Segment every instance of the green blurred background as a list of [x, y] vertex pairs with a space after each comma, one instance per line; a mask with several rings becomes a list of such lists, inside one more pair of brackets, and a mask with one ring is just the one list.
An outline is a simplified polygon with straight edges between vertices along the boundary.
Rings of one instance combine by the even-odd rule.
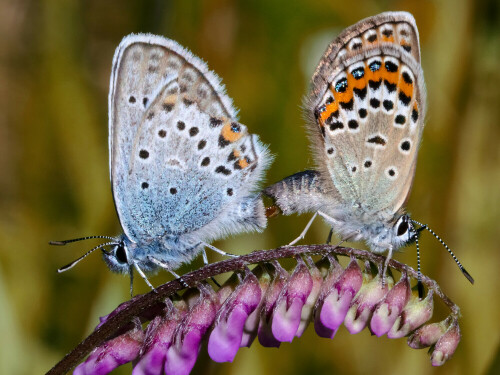
[[[377, 374], [500, 374], [499, 342], [500, 334], [499, 271], [500, 125], [500, 4], [498, 0], [386, 1], [279, 0], [157, 1], [55, 1], [1, 0], [0, 5], [0, 301], [0, 374], [33, 374], [45, 372], [92, 330], [99, 318], [130, 297], [128, 279], [109, 272], [97, 252], [66, 274], [59, 275], [55, 270], [89, 249], [90, 244], [82, 243], [64, 248], [50, 248], [47, 241], [96, 234], [116, 235], [119, 227], [112, 201], [108, 173], [107, 106], [108, 85], [113, 52], [123, 36], [133, 32], [151, 32], [173, 38], [204, 59], [223, 80], [240, 113], [240, 120], [267, 143], [277, 157], [267, 176], [267, 183], [312, 166], [299, 106], [314, 68], [327, 45], [341, 30], [363, 18], [388, 10], [408, 10], [414, 14], [420, 31], [423, 65], [427, 84], [429, 111], [409, 210], [415, 219], [431, 225], [450, 245], [477, 282], [471, 287], [443, 248], [428, 234], [422, 236], [422, 267], [462, 309], [461, 327], [463, 336], [454, 358], [441, 368], [432, 368], [425, 350], [411, 350], [404, 341], [370, 337], [368, 330], [352, 337], [343, 327], [333, 340], [320, 339], [310, 326], [305, 335], [278, 350], [263, 348], [257, 343], [239, 352], [233, 364], [212, 363], [203, 349], [194, 373], [227, 374]], [[238, 253], [284, 245], [300, 232], [309, 216], [275, 218], [263, 234], [239, 236], [215, 243], [219, 248]], [[325, 239], [329, 228], [318, 221], [305, 240], [317, 244]], [[414, 247], [395, 257], [414, 266], [416, 262]], [[157, 285], [169, 279], [165, 272], [151, 281]], [[149, 291], [140, 279], [136, 284], [136, 293]], [[180, 270], [184, 273], [201, 264], [199, 260]], [[435, 314], [443, 316], [446, 310], [438, 303]], [[129, 373], [130, 367], [116, 372]]]

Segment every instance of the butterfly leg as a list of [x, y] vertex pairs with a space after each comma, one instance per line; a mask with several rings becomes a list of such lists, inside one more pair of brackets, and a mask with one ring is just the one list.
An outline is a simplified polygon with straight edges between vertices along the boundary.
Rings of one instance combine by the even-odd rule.
[[382, 285], [384, 288], [385, 284], [385, 280], [388, 266], [389, 261], [391, 260], [393, 251], [392, 246], [388, 249], [388, 253], [384, 262], [384, 265], [382, 275]]
[[148, 259], [174, 276], [185, 288], [189, 287], [189, 286], [184, 280], [182, 277], [172, 270], [168, 264], [150, 256], [148, 256]]
[[214, 246], [204, 242], [201, 242], [202, 245], [224, 256], [232, 257], [235, 258], [239, 256], [231, 253], [228, 253], [222, 250], [217, 248]]
[[299, 241], [303, 239], [311, 226], [313, 222], [317, 216], [319, 212], [320, 211], [316, 211], [304, 229], [299, 236], [287, 245], [285, 246], [292, 246], [298, 242]]
[[331, 243], [331, 241], [333, 233], [333, 228], [331, 228], [328, 235], [326, 242], [327, 245]]
[[144, 280], [149, 287], [154, 291], [157, 292], [153, 285], [150, 282], [144, 273], [139, 267], [137, 264], [138, 263], [133, 263], [134, 267], [140, 275]]
[[[204, 265], [208, 265], [209, 264], [208, 259], [206, 252], [204, 248], [202, 248], [202, 254]], [[210, 277], [212, 281], [216, 286], [220, 288], [221, 286], [213, 276], [211, 277]]]

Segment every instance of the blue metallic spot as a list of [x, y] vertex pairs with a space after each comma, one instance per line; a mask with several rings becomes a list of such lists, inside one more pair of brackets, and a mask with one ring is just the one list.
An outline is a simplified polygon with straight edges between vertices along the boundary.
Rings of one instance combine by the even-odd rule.
[[347, 88], [347, 79], [345, 78], [341, 78], [335, 85], [335, 90], [340, 93], [345, 92]]
[[379, 61], [376, 61], [372, 62], [369, 66], [370, 70], [373, 72], [377, 71], [379, 70], [381, 66], [381, 62]]

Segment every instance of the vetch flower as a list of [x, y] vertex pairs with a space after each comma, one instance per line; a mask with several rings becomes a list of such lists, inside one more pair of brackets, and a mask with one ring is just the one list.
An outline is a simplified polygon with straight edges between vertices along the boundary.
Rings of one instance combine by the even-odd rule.
[[96, 348], [89, 356], [86, 361], [77, 366], [73, 373], [75, 375], [102, 375], [107, 374], [116, 368], [135, 359], [139, 353], [144, 337], [144, 333], [141, 327], [140, 322], [137, 318], [135, 321], [135, 327], [131, 330], [108, 341], [101, 346]]
[[432, 317], [433, 309], [433, 292], [431, 289], [425, 298], [421, 299], [416, 295], [412, 294], [408, 303], [396, 320], [387, 334], [388, 338], [402, 338], [428, 321]]
[[273, 274], [274, 278], [265, 293], [261, 311], [261, 317], [258, 332], [258, 338], [261, 345], [265, 347], [279, 347], [281, 342], [274, 337], [271, 327], [272, 319], [271, 320], [276, 303], [281, 292], [287, 281], [290, 276], [286, 270], [284, 270], [278, 262], [272, 262], [272, 266], [274, 270]]
[[261, 312], [265, 299], [263, 297], [266, 293], [269, 286], [271, 282], [272, 278], [268, 271], [265, 265], [260, 264], [255, 267], [252, 271], [255, 275], [259, 283], [261, 291], [261, 299], [258, 306], [255, 309], [248, 317], [246, 321], [244, 326], [243, 333], [240, 345], [242, 347], [250, 347], [257, 335], [260, 321], [260, 316]]
[[214, 327], [210, 335], [208, 343], [208, 352], [210, 357], [217, 362], [232, 362], [242, 342], [243, 330], [245, 323], [249, 316], [256, 308], [259, 304], [261, 300], [261, 291], [258, 280], [255, 275], [245, 268], [245, 278], [229, 297], [226, 300], [220, 309], [215, 320]]
[[172, 343], [167, 350], [164, 370], [166, 375], [176, 375], [189, 374], [196, 361], [203, 337], [215, 319], [216, 311], [215, 295], [210, 287], [203, 286], [199, 286], [199, 295], [193, 303], [185, 317], [181, 321], [174, 333]]
[[291, 342], [295, 336], [300, 325], [302, 310], [313, 287], [313, 281], [308, 268], [300, 257], [297, 260], [297, 265], [294, 271], [281, 291], [279, 295], [273, 312], [271, 328], [274, 337], [281, 342]]
[[312, 287], [308, 297], [303, 307], [302, 308], [299, 327], [297, 329], [295, 336], [300, 338], [304, 332], [309, 324], [313, 315], [315, 305], [319, 295], [323, 281], [323, 276], [318, 268], [310, 257], [308, 257], [309, 270], [312, 280]]
[[[347, 267], [335, 282], [332, 288], [327, 291], [322, 299], [321, 305], [316, 308], [315, 324], [316, 332], [322, 337], [326, 337], [333, 338], [338, 329], [344, 320], [351, 304], [352, 300], [361, 287], [363, 280], [363, 276], [360, 268], [356, 260], [352, 257], [351, 261]], [[335, 273], [330, 276], [335, 278]]]
[[[133, 375], [187, 374], [192, 370], [203, 342], [207, 342], [208, 355], [216, 362], [229, 362], [233, 360], [239, 348], [253, 344], [256, 335], [263, 346], [279, 347], [281, 342], [290, 341], [302, 334], [312, 320], [316, 331], [322, 337], [333, 338], [343, 322], [350, 333], [357, 333], [367, 326], [374, 335], [395, 338], [409, 336], [408, 345], [413, 348], [430, 347], [432, 366], [442, 365], [452, 356], [461, 338], [458, 324], [459, 308], [449, 300], [434, 281], [422, 275], [422, 282], [429, 292], [422, 300], [411, 288], [411, 281], [416, 282], [417, 272], [393, 260], [383, 279], [381, 273], [385, 261], [384, 257], [360, 250], [318, 245], [312, 246], [285, 247], [269, 251], [261, 251], [213, 264], [183, 276], [184, 284], [177, 280], [158, 287], [156, 291], [131, 299], [103, 318], [91, 336], [48, 373], [61, 374], [69, 371], [68, 364], [78, 363], [80, 353], [91, 353], [86, 360], [75, 369], [76, 375], [91, 374], [102, 375], [127, 362], [134, 362]], [[433, 314], [434, 297], [441, 300], [452, 312], [443, 322], [426, 324]], [[235, 271], [216, 293], [205, 280], [228, 271]], [[296, 258], [296, 265], [289, 274], [276, 259]], [[401, 277], [395, 286], [392, 276], [394, 270], [400, 272]], [[348, 256], [351, 262], [338, 261], [341, 256]], [[320, 256], [315, 264], [312, 258], [313, 254]], [[144, 333], [141, 325], [149, 321]], [[364, 271], [360, 269], [361, 260], [365, 264]], [[247, 267], [252, 264], [258, 264], [251, 270]], [[186, 285], [194, 286], [184, 291]]]
[[171, 345], [174, 333], [181, 320], [187, 313], [187, 305], [183, 300], [172, 302], [168, 300], [163, 314], [156, 317], [148, 326], [145, 335], [144, 343], [141, 349], [140, 357], [133, 370], [132, 375], [158, 375], [163, 374], [166, 358], [167, 351]]
[[365, 328], [369, 321], [378, 302], [382, 300], [394, 283], [392, 277], [388, 275], [381, 275], [381, 268], [375, 277], [374, 277], [371, 271], [371, 266], [368, 262], [363, 273], [363, 284], [353, 301], [346, 315], [344, 322], [345, 326], [352, 335], [360, 332]]
[[444, 364], [454, 353], [456, 349], [461, 338], [460, 328], [459, 328], [457, 320], [453, 319], [452, 323], [445, 333], [438, 339], [431, 354], [431, 364], [434, 366], [440, 366]]
[[409, 336], [408, 341], [408, 345], [412, 348], [416, 349], [420, 349], [434, 345], [443, 335], [447, 330], [450, 325], [450, 316], [448, 318], [440, 322], [433, 323], [422, 326]]
[[385, 334], [389, 331], [408, 302], [411, 295], [411, 286], [407, 275], [403, 273], [399, 281], [387, 294], [384, 298], [377, 306], [371, 319], [370, 326], [372, 333], [379, 337]]

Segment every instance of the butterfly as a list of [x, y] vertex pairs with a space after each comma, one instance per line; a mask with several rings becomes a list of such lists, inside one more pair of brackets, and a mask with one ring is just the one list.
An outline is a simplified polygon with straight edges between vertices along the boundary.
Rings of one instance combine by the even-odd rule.
[[315, 217], [321, 215], [342, 240], [365, 241], [374, 253], [388, 252], [387, 263], [395, 250], [416, 241], [418, 255], [418, 233], [427, 228], [449, 251], [466, 277], [472, 282], [474, 281], [443, 241], [428, 227], [410, 218], [405, 208], [413, 182], [426, 111], [426, 91], [421, 63], [418, 31], [414, 17], [406, 12], [386, 12], [360, 21], [344, 30], [327, 48], [312, 77], [312, 88], [304, 103], [304, 108], [316, 169], [295, 174], [265, 189], [264, 193], [274, 199], [275, 204], [283, 214], [314, 212], [314, 216], [301, 234], [292, 244], [303, 238]]
[[202, 252], [206, 263], [205, 247], [224, 253], [207, 243], [227, 235], [256, 230], [261, 231], [266, 225], [265, 209], [257, 186], [272, 159], [266, 147], [237, 120], [237, 112], [216, 75], [210, 71], [204, 62], [174, 41], [150, 34], [132, 34], [125, 37], [115, 51], [111, 73], [109, 99], [109, 131], [110, 175], [114, 202], [123, 233], [117, 237], [95, 236], [72, 240], [51, 242], [60, 245], [90, 238], [104, 238], [110, 240], [96, 247], [75, 261], [60, 269], [60, 273], [70, 268], [93, 251], [101, 248], [106, 263], [113, 272], [130, 274], [132, 287], [133, 269], [137, 271], [152, 288], [145, 274], [164, 268], [176, 275], [173, 271]]

